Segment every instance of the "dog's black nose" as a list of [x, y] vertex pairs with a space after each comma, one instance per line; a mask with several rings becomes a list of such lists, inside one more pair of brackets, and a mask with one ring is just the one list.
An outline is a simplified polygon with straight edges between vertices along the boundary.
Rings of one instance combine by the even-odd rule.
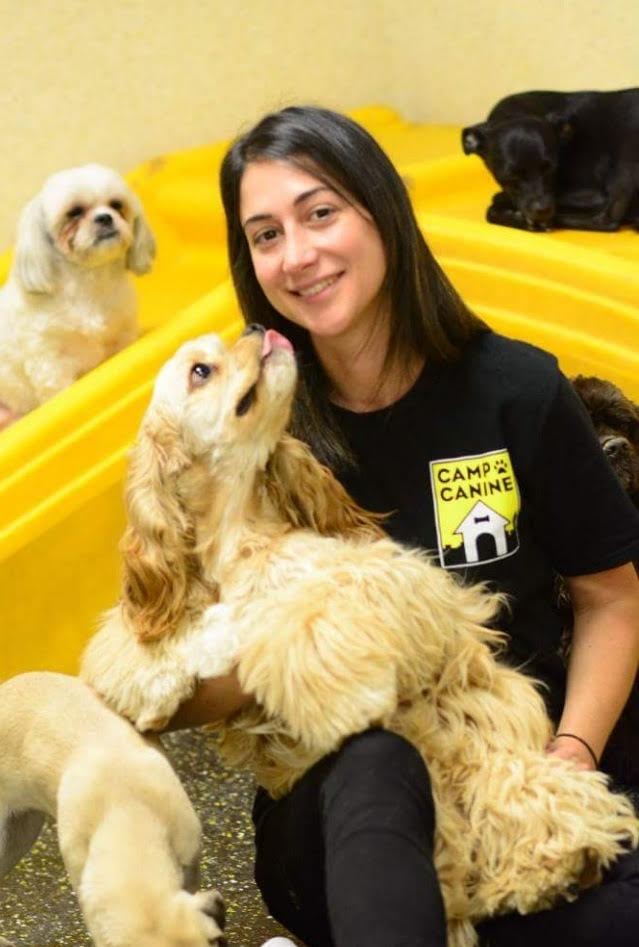
[[629, 444], [628, 440], [622, 436], [611, 436], [604, 441], [602, 446], [607, 456], [612, 460], [613, 460], [624, 454], [624, 452], [628, 450]]
[[111, 226], [113, 223], [113, 216], [109, 213], [102, 213], [97, 215], [96, 215], [94, 219], [96, 223], [102, 226]]
[[546, 222], [550, 220], [554, 214], [554, 207], [553, 203], [547, 200], [539, 199], [541, 200], [532, 201], [529, 207], [530, 216], [536, 221], [542, 221]]
[[249, 324], [245, 329], [242, 335], [247, 335], [258, 332], [264, 334], [266, 330], [261, 324]]

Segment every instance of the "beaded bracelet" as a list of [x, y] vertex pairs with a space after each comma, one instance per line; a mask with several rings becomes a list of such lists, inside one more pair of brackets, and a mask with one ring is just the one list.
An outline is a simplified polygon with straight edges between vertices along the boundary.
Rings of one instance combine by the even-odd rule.
[[591, 746], [581, 737], [576, 734], [565, 732], [555, 734], [555, 739], [562, 737], [568, 737], [576, 740], [582, 744], [588, 751], [595, 765], [596, 770], [599, 766], [599, 762]]

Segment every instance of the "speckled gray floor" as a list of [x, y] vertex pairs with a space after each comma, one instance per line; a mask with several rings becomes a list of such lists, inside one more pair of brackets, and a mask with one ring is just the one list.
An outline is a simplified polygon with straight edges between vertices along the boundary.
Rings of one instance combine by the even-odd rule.
[[[165, 737], [163, 741], [173, 763], [201, 819], [204, 833], [204, 849], [202, 867], [202, 887], [216, 887], [224, 894], [227, 910], [227, 936], [230, 947], [256, 947], [269, 937], [285, 933], [267, 914], [253, 880], [253, 839], [250, 812], [254, 785], [249, 777], [226, 768], [220, 763], [215, 748], [215, 737], [202, 731], [185, 731]], [[68, 883], [58, 848], [53, 824], [47, 823], [38, 841], [32, 850], [0, 884], [0, 934], [19, 947], [90, 947], [92, 942], [86, 931], [74, 894]]]

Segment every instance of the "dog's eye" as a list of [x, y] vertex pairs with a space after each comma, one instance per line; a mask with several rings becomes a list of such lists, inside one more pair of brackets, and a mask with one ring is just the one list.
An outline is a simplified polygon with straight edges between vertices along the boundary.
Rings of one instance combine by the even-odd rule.
[[236, 407], [236, 414], [239, 418], [247, 413], [255, 401], [257, 390], [257, 386], [255, 383], [239, 401]]
[[76, 219], [80, 217], [84, 212], [84, 208], [80, 205], [74, 205], [67, 213], [67, 217], [70, 219]]
[[124, 210], [124, 201], [116, 199], [110, 202], [109, 206], [117, 212], [120, 213]]
[[195, 387], [200, 387], [204, 385], [214, 370], [214, 366], [206, 363], [196, 363], [191, 367], [190, 376], [191, 384]]

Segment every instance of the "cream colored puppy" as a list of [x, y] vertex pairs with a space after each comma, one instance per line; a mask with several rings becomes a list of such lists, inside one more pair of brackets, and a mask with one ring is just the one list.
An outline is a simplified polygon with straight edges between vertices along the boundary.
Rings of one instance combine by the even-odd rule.
[[188, 893], [197, 882], [201, 834], [199, 821], [179, 780], [164, 755], [123, 720], [106, 708], [86, 685], [76, 678], [44, 672], [20, 675], [0, 684], [0, 878], [5, 875], [34, 844], [47, 814], [56, 818], [61, 853], [89, 930], [97, 947], [204, 947], [222, 944], [223, 902], [216, 890]]
[[27, 413], [136, 339], [138, 334], [135, 293], [127, 271], [142, 275], [150, 269], [155, 255], [155, 245], [139, 201], [119, 174], [96, 163], [55, 173], [45, 183], [39, 194], [24, 208], [19, 222], [14, 262], [7, 283], [0, 292], [0, 429]]

